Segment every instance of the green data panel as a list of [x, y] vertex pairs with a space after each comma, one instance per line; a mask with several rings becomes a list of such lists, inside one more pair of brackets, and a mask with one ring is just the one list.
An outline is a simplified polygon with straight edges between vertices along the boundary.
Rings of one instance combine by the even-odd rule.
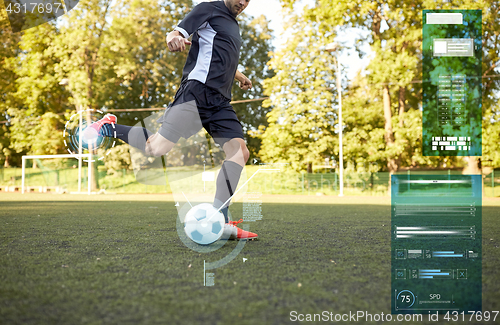
[[480, 311], [482, 306], [482, 272], [481, 257], [482, 219], [481, 215], [482, 185], [480, 175], [392, 175], [391, 182], [391, 252], [392, 313], [400, 314], [411, 313], [422, 314], [433, 313]]
[[423, 10], [423, 17], [423, 155], [428, 156], [480, 156], [482, 152], [482, 94], [481, 87], [482, 65], [482, 10]]

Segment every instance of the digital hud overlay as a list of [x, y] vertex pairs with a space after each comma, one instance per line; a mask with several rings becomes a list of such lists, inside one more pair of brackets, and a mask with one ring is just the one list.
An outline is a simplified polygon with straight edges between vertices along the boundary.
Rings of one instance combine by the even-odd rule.
[[423, 10], [423, 156], [482, 156], [482, 94], [481, 87], [482, 65], [482, 10]]
[[392, 175], [391, 182], [391, 306], [393, 315], [411, 313], [419, 314], [454, 311], [480, 311], [482, 306], [482, 267], [481, 263], [482, 215], [482, 196], [481, 175]]

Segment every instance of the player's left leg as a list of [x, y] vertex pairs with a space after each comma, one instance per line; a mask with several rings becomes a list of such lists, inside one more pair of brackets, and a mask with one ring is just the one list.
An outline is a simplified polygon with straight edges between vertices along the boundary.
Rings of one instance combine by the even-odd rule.
[[216, 181], [216, 193], [214, 202], [214, 206], [218, 208], [222, 207], [221, 211], [224, 215], [226, 219], [226, 223], [223, 237], [231, 239], [237, 239], [241, 240], [257, 238], [257, 234], [247, 231], [241, 229], [235, 226], [241, 221], [230, 221], [228, 217], [228, 208], [231, 198], [236, 190], [240, 177], [242, 171], [249, 157], [249, 152], [246, 146], [245, 141], [241, 138], [232, 138], [223, 145], [223, 149], [226, 155], [226, 159], [222, 165], [222, 166]]
[[230, 203], [230, 199], [233, 195], [236, 189], [243, 169], [248, 159], [249, 153], [244, 140], [240, 138], [234, 138], [224, 143], [223, 148], [226, 155], [226, 159], [223, 163], [219, 172], [216, 182], [216, 192], [214, 202], [214, 206], [218, 209], [222, 207], [221, 211], [224, 215], [227, 223], [229, 222], [228, 215], [228, 207]]

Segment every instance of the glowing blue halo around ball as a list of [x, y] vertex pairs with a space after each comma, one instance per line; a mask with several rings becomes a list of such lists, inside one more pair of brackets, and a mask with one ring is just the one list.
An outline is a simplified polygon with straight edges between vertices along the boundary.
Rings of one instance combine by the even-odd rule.
[[84, 124], [81, 131], [77, 130], [75, 138], [75, 144], [79, 143], [78, 142], [78, 137], [82, 137], [82, 146], [84, 149], [88, 149], [90, 144], [90, 146], [95, 149], [99, 148], [105, 138], [101, 135], [99, 135], [96, 130], [90, 127], [86, 127]]
[[220, 212], [209, 203], [202, 203], [191, 208], [186, 215], [184, 222], [184, 230], [187, 236], [196, 243], [202, 245], [208, 245], [220, 239], [223, 233], [225, 221], [223, 214]]
[[[64, 143], [67, 151], [71, 154], [75, 154], [79, 153], [80, 140], [81, 140], [82, 154], [88, 154], [97, 155], [99, 150], [100, 157], [97, 160], [102, 160], [107, 149], [114, 147], [116, 143], [116, 133], [114, 124], [104, 126], [99, 131], [91, 126], [93, 122], [97, 122], [104, 113], [100, 110], [89, 109], [79, 111], [71, 116], [69, 120], [65, 123], [65, 128], [63, 132]], [[95, 159], [91, 159], [92, 162], [96, 161]], [[95, 113], [99, 113], [96, 117]]]

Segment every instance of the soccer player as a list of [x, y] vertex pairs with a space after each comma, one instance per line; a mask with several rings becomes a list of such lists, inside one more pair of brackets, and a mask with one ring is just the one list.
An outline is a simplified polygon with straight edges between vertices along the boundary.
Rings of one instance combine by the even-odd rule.
[[[173, 101], [169, 106], [162, 118], [157, 121], [163, 124], [155, 135], [146, 129], [115, 124], [116, 137], [152, 156], [161, 156], [167, 154], [181, 137], [188, 138], [203, 127], [224, 150], [226, 157], [216, 181], [216, 192], [214, 202], [214, 207], [221, 210], [226, 220], [223, 238], [236, 239], [253, 239], [259, 235], [235, 227], [240, 221], [229, 221], [228, 214], [229, 200], [236, 188], [243, 168], [249, 157], [249, 152], [245, 144], [243, 130], [234, 110], [230, 104], [232, 84], [235, 78], [239, 83], [240, 88], [247, 90], [252, 88], [252, 83], [247, 77], [237, 70], [241, 43], [238, 23], [236, 17], [247, 7], [250, 0], [226, 0], [211, 2], [201, 2], [166, 36], [167, 48], [172, 52], [183, 52], [187, 45], [191, 45], [183, 71], [182, 81]], [[116, 123], [116, 116], [109, 114], [90, 127], [104, 135], [108, 132], [101, 132], [101, 128], [107, 124]], [[192, 41], [187, 40], [192, 34]]]

